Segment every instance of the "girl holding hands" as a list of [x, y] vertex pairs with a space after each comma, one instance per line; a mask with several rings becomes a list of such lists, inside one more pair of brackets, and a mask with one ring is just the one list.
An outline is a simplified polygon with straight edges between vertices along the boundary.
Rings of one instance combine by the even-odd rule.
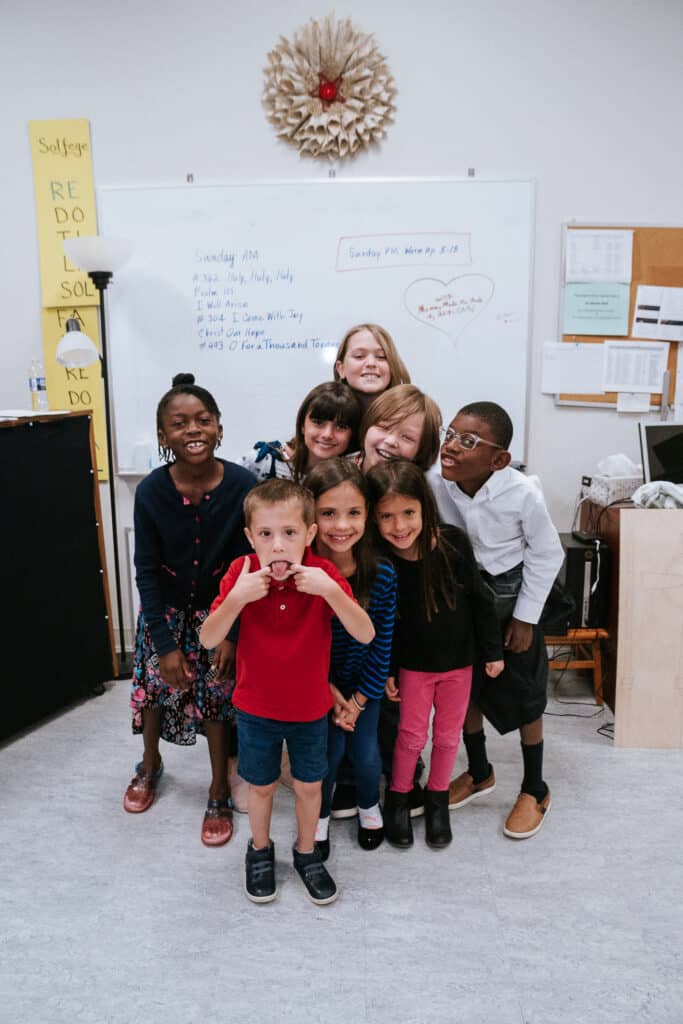
[[316, 836], [316, 843], [324, 861], [329, 853], [329, 823], [333, 792], [339, 766], [347, 753], [353, 773], [359, 819], [358, 842], [362, 849], [374, 850], [381, 844], [384, 834], [379, 799], [381, 764], [377, 733], [380, 704], [389, 671], [396, 602], [396, 573], [389, 559], [379, 557], [372, 541], [365, 530], [368, 513], [368, 486], [359, 469], [350, 460], [332, 459], [319, 464], [308, 474], [305, 483], [314, 496], [317, 531], [314, 544], [316, 554], [332, 562], [349, 583], [356, 598], [369, 614], [376, 635], [369, 645], [360, 644], [350, 636], [338, 620], [333, 620], [333, 630], [330, 679], [335, 706], [329, 722], [328, 741], [328, 770], [322, 786], [322, 802]]

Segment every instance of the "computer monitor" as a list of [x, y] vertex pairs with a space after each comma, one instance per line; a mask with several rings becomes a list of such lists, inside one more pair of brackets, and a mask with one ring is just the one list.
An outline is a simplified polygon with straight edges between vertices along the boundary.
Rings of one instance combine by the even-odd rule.
[[664, 480], [679, 484], [683, 483], [683, 423], [641, 423], [639, 425], [639, 436], [645, 482]]

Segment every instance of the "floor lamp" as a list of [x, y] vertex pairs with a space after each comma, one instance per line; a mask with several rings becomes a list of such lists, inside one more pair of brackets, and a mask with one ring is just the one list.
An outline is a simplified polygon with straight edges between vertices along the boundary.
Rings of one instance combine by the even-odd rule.
[[[99, 314], [101, 345], [101, 363], [105, 408], [107, 450], [109, 467], [108, 479], [110, 500], [117, 608], [119, 628], [119, 640], [122, 663], [126, 661], [118, 538], [113, 450], [113, 439], [109, 379], [104, 293], [115, 271], [119, 270], [129, 258], [132, 250], [131, 244], [124, 240], [93, 236], [64, 239], [63, 245], [66, 255], [74, 265], [87, 272], [99, 294]], [[64, 341], [70, 333], [76, 333], [67, 331]]]

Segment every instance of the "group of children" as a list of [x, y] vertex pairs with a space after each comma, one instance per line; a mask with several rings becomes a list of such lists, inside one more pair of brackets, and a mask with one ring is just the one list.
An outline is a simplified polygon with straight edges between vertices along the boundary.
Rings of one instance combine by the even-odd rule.
[[[143, 734], [144, 753], [123, 799], [126, 811], [141, 812], [151, 807], [161, 773], [160, 737], [180, 744], [194, 743], [197, 730], [207, 736], [212, 778], [200, 836], [206, 845], [223, 845], [233, 834], [233, 802], [230, 783], [247, 783], [250, 831], [245, 870], [245, 893], [255, 903], [276, 898], [275, 853], [269, 831], [274, 797], [285, 743], [291, 766], [297, 825], [292, 861], [312, 901], [322, 905], [336, 900], [337, 887], [325, 865], [330, 849], [329, 825], [338, 778], [352, 792], [361, 849], [374, 851], [385, 839], [400, 849], [413, 845], [412, 817], [424, 811], [426, 842], [437, 850], [452, 842], [449, 810], [493, 792], [496, 777], [486, 755], [483, 716], [502, 733], [520, 729], [524, 769], [521, 792], [503, 827], [507, 836], [524, 839], [537, 833], [551, 804], [542, 772], [547, 657], [538, 619], [562, 560], [562, 547], [535, 482], [509, 466], [512, 425], [505, 411], [490, 401], [465, 406], [442, 433], [440, 409], [411, 382], [390, 336], [379, 326], [365, 323], [349, 330], [337, 353], [335, 380], [312, 389], [298, 411], [294, 438], [288, 442], [258, 442], [240, 467], [215, 456], [222, 437], [220, 413], [212, 396], [188, 375], [178, 375], [157, 409], [157, 432], [165, 464], [139, 483], [135, 498], [136, 576], [141, 600], [132, 691], [133, 730]], [[416, 786], [433, 711], [432, 746], [426, 787]], [[461, 731], [468, 757], [468, 770], [451, 782]], [[383, 808], [379, 806], [382, 771], [386, 778]]]

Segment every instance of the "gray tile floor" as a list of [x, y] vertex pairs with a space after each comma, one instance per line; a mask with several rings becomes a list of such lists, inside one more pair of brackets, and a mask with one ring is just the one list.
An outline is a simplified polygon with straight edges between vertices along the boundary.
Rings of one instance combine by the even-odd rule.
[[[318, 908], [308, 902], [290, 864], [294, 798], [279, 790], [273, 829], [279, 867], [279, 899], [269, 906], [253, 906], [243, 895], [242, 863], [249, 824], [239, 815], [234, 840], [223, 849], [204, 849], [198, 837], [209, 767], [203, 742], [193, 749], [164, 748], [166, 772], [156, 805], [142, 817], [124, 814], [121, 798], [141, 746], [128, 730], [128, 685], [121, 683], [0, 748], [2, 835], [0, 1018], [1, 1024], [165, 1024], [282, 1022], [525, 1024], [681, 1024], [683, 1017], [682, 751], [619, 751], [595, 729], [612, 718], [608, 710], [593, 718], [546, 717], [546, 767], [554, 803], [543, 830], [533, 839], [517, 843], [502, 836], [501, 825], [519, 787], [520, 761], [517, 738], [488, 737], [499, 786], [486, 802], [471, 804], [453, 817], [455, 839], [449, 850], [435, 854], [423, 844], [423, 823], [417, 823], [416, 847], [404, 853], [385, 846], [371, 854], [356, 848], [353, 823], [334, 823], [330, 865], [342, 892], [336, 905]], [[589, 700], [585, 682], [564, 679], [564, 695]], [[591, 716], [595, 708], [552, 703], [550, 712]]]

